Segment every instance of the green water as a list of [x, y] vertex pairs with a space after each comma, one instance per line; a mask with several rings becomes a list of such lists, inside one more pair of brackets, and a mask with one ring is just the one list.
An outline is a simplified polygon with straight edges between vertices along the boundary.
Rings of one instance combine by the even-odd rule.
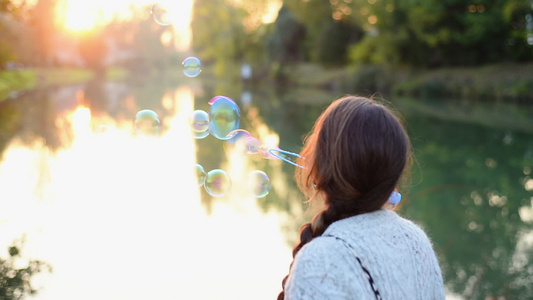
[[[403, 184], [403, 203], [398, 213], [422, 225], [434, 243], [442, 268], [449, 299], [489, 299], [494, 296], [509, 299], [533, 299], [533, 174], [533, 108], [500, 103], [492, 104], [483, 103], [469, 104], [459, 101], [446, 101], [445, 104], [413, 99], [388, 99], [403, 117], [412, 140], [414, 159], [408, 178]], [[162, 98], [177, 88], [147, 83], [133, 86], [114, 84], [93, 83], [86, 86], [79, 86], [55, 90], [34, 92], [0, 103], [0, 146], [3, 152], [15, 140], [28, 145], [40, 140], [51, 153], [70, 150], [69, 131], [58, 125], [58, 118], [82, 104], [90, 108], [93, 118], [104, 115], [116, 120], [129, 121], [139, 109], [149, 108], [157, 111], [162, 118], [170, 113]], [[238, 88], [203, 86], [197, 81], [193, 89], [195, 109], [208, 110], [208, 99], [221, 93], [234, 99], [241, 109], [241, 127], [256, 135], [264, 128], [279, 138], [279, 148], [298, 153], [302, 143], [302, 138], [310, 129], [319, 113], [334, 99], [343, 95], [316, 91], [278, 91], [266, 88], [248, 88], [247, 93]], [[249, 158], [255, 166], [269, 174], [273, 183], [277, 176], [283, 176], [287, 189], [277, 189], [275, 183], [268, 197], [257, 199], [256, 205], [263, 214], [276, 214], [284, 216], [276, 229], [284, 233], [284, 243], [269, 246], [285, 253], [290, 262], [290, 248], [295, 241], [297, 228], [311, 216], [304, 213], [306, 207], [293, 182], [294, 167], [290, 164], [274, 165], [268, 160]], [[221, 167], [227, 159], [223, 142], [210, 137], [195, 141], [197, 161], [207, 170]], [[208, 218], [216, 203], [224, 200], [213, 198], [201, 190], [201, 202]], [[2, 194], [2, 186], [23, 184], [24, 176], [13, 176], [13, 181], [0, 179], [0, 197], [16, 200], [17, 196]], [[256, 291], [267, 299], [275, 297], [276, 287], [266, 291]], [[287, 265], [274, 276], [277, 286], [287, 270]], [[5, 217], [0, 223], [0, 230], [14, 220]], [[76, 91], [84, 91], [84, 101], [76, 100]], [[163, 133], [169, 129], [163, 125]], [[43, 283], [43, 292], [48, 287]], [[46, 182], [40, 185], [46, 189]]]

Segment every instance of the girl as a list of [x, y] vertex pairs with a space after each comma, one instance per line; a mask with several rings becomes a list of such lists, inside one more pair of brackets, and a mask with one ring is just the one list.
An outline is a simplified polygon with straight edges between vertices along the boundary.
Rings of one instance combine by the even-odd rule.
[[323, 202], [325, 209], [314, 217], [311, 223], [305, 224], [300, 231], [300, 242], [293, 250], [294, 259], [289, 274], [283, 281], [283, 289], [277, 300], [340, 299], [418, 299], [422, 300], [445, 299], [441, 270], [430, 241], [422, 229], [413, 223], [401, 217], [388, 208], [399, 202], [400, 196], [395, 190], [402, 174], [406, 168], [410, 153], [410, 144], [407, 134], [398, 119], [385, 107], [370, 99], [360, 97], [346, 96], [332, 103], [318, 119], [302, 150], [296, 175], [299, 189], [309, 197]]

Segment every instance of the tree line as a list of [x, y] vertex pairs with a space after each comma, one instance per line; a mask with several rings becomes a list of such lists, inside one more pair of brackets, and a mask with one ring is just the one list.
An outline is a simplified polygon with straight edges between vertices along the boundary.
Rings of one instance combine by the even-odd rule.
[[[192, 11], [193, 49], [208, 62], [214, 62], [218, 69], [223, 69], [223, 64], [245, 62], [261, 63], [268, 66], [273, 63], [310, 62], [330, 66], [368, 64], [402, 65], [426, 68], [462, 66], [473, 66], [503, 62], [521, 62], [533, 60], [533, 2], [528, 0], [402, 0], [284, 0], [275, 22], [250, 29], [243, 20], [255, 11], [231, 1], [205, 0], [196, 0]], [[253, 0], [254, 5], [261, 7], [269, 0]]]

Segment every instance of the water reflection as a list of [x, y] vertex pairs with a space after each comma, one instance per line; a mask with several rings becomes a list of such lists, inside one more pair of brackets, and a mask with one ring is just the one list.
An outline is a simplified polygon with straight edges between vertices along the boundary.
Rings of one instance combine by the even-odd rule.
[[[160, 110], [164, 129], [159, 139], [137, 138], [131, 129], [131, 118], [101, 116], [90, 109], [91, 101], [83, 101], [74, 108], [58, 111], [52, 123], [62, 141], [61, 146], [51, 151], [46, 142], [48, 135], [35, 136], [33, 140], [12, 139], [4, 151], [4, 158], [0, 167], [1, 245], [7, 245], [22, 234], [26, 234], [25, 256], [43, 260], [51, 264], [55, 271], [50, 275], [40, 275], [37, 286], [44, 286], [36, 297], [43, 299], [245, 299], [273, 299], [279, 289], [279, 279], [283, 277], [290, 260], [290, 250], [280, 229], [280, 216], [260, 210], [254, 197], [244, 192], [247, 187], [236, 184], [229, 196], [209, 200], [209, 214], [201, 200], [204, 192], [198, 189], [193, 168], [186, 168], [196, 162], [196, 152], [202, 153], [191, 136], [186, 119], [194, 107], [194, 93], [188, 86], [164, 93], [162, 103], [151, 105]], [[252, 166], [246, 157], [225, 154], [221, 147], [212, 147], [219, 155], [214, 155], [217, 165], [227, 170], [235, 182], [240, 182], [243, 174], [260, 166]], [[125, 115], [139, 108], [139, 103], [130, 101], [129, 95], [123, 100]], [[207, 157], [201, 157], [202, 163], [209, 165]], [[97, 130], [102, 124], [108, 127], [105, 131]], [[274, 174], [277, 167], [265, 170]]]
[[[36, 299], [275, 299], [290, 262], [290, 249], [297, 239], [297, 230], [314, 212], [306, 206], [293, 181], [294, 165], [230, 151], [225, 142], [210, 136], [199, 140], [192, 139], [187, 118], [194, 109], [209, 110], [208, 100], [220, 93], [239, 100], [239, 87], [195, 86], [164, 87], [151, 83], [133, 88], [115, 83], [93, 82], [86, 86], [76, 86], [55, 91], [44, 91], [0, 104], [0, 148], [5, 149], [0, 167], [0, 249], [27, 233], [25, 256], [46, 261], [54, 267], [53, 274], [39, 276], [38, 286], [43, 286]], [[441, 263], [450, 299], [484, 299], [488, 297], [505, 297], [509, 299], [528, 299], [533, 293], [533, 273], [531, 259], [533, 255], [533, 133], [525, 126], [508, 126], [517, 116], [500, 114], [498, 124], [482, 122], [479, 111], [469, 120], [462, 111], [447, 120], [454, 108], [446, 107], [446, 114], [433, 114], [425, 104], [411, 101], [394, 102], [406, 118], [416, 157], [410, 182], [404, 186], [404, 204], [399, 212], [424, 226], [435, 244]], [[263, 143], [295, 152], [300, 150], [302, 138], [324, 107], [337, 96], [299, 92], [280, 93], [267, 88], [241, 98], [241, 127]], [[219, 168], [227, 171], [234, 184], [229, 195], [215, 199], [197, 185], [194, 163], [202, 164], [206, 172]], [[140, 109], [153, 109], [161, 118], [162, 130], [159, 139], [139, 139], [132, 130], [132, 120]], [[271, 180], [271, 192], [264, 198], [254, 198], [243, 183], [251, 170], [263, 170]], [[528, 109], [510, 108], [506, 112], [517, 110], [519, 116], [528, 115]]]
[[533, 276], [532, 263], [529, 258], [533, 254], [532, 223], [521, 217], [519, 211], [525, 207], [530, 207], [533, 194], [523, 187], [529, 176], [524, 176], [523, 169], [533, 164], [529, 154], [533, 148], [531, 133], [514, 131], [512, 144], [507, 139], [510, 133], [507, 129], [493, 129], [480, 126], [441, 121], [418, 115], [408, 116], [409, 127], [412, 134], [417, 163], [413, 170], [413, 181], [410, 194], [402, 213], [422, 223], [429, 231], [438, 251], [447, 285], [450, 290], [461, 295], [466, 299], [483, 299], [488, 296], [501, 297], [508, 299], [528, 299], [533, 293]]

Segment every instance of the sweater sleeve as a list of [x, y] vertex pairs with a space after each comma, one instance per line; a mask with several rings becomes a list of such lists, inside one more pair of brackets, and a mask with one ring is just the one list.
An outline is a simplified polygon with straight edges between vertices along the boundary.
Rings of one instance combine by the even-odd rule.
[[339, 242], [332, 238], [315, 238], [313, 241], [303, 247], [296, 256], [287, 281], [285, 287], [285, 300], [330, 300], [353, 299], [373, 299], [365, 296], [368, 295], [364, 285], [366, 278], [360, 266], [354, 265], [355, 260], [349, 249]]

